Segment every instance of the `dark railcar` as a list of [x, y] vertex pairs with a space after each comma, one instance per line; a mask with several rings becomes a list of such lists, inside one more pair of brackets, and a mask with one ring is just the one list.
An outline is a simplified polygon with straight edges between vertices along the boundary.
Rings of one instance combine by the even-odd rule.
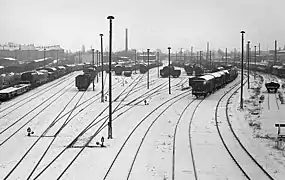
[[192, 94], [196, 96], [198, 98], [199, 96], [203, 96], [205, 97], [209, 94], [210, 94], [215, 91], [215, 80], [214, 76], [210, 75], [203, 75], [205, 76], [198, 77], [192, 81]]
[[123, 69], [124, 68], [120, 65], [118, 65], [114, 67], [115, 75], [122, 75]]
[[76, 87], [77, 87], [79, 91], [85, 91], [87, 90], [89, 86], [92, 81], [89, 75], [83, 74], [84, 75], [80, 75], [76, 76], [76, 80], [75, 78], [76, 83]]

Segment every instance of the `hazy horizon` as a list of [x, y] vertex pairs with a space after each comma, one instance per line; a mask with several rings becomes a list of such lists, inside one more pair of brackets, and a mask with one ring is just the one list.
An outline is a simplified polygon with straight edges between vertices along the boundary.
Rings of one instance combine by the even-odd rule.
[[274, 49], [274, 40], [278, 40], [278, 46], [284, 48], [285, 37], [281, 35], [285, 32], [285, 25], [283, 25], [285, 18], [282, 12], [285, 2], [280, 0], [271, 1], [261, 0], [201, 0], [197, 1], [191, 0], [166, 1], [160, 0], [148, 0], [142, 1], [132, 0], [110, 1], [84, 0], [80, 1], [70, 0], [51, 0], [47, 1], [33, 0], [0, 0], [1, 4], [0, 9], [0, 20], [2, 27], [0, 30], [0, 44], [11, 42], [22, 44], [55, 45], [59, 45], [66, 50], [79, 51], [84, 44], [86, 49], [90, 49], [91, 45], [94, 49], [100, 49], [100, 33], [104, 33], [104, 49], [109, 46], [109, 20], [107, 20], [107, 16], [111, 15], [115, 17], [113, 21], [113, 42], [112, 49], [115, 51], [125, 49], [125, 29], [128, 28], [129, 39], [128, 44], [129, 49], [133, 49], [144, 50], [148, 48], [152, 50], [159, 49], [166, 52], [169, 45], [173, 52], [188, 49], [193, 46], [195, 51], [206, 50], [206, 43], [210, 42], [210, 48], [219, 49], [223, 49], [228, 48], [229, 52], [235, 48], [240, 49], [241, 39], [240, 31], [245, 30], [245, 42], [250, 39], [252, 46], [261, 44], [261, 50]]

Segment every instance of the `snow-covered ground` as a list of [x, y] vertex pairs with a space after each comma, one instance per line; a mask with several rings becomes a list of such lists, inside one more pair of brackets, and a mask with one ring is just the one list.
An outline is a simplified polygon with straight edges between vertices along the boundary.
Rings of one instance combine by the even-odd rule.
[[[219, 99], [237, 83], [239, 79], [237, 79], [224, 88], [216, 92], [202, 101], [192, 97], [190, 88], [182, 91], [182, 87], [188, 86], [188, 79], [183, 69], [180, 78], [171, 78], [171, 94], [168, 94], [168, 78], [158, 78], [158, 72], [156, 67], [150, 71], [150, 88], [147, 90], [147, 74], [134, 74], [130, 77], [113, 76], [112, 107], [113, 111], [113, 138], [108, 140], [108, 130], [107, 126], [109, 104], [107, 95], [107, 102], [101, 103], [101, 80], [95, 83], [95, 91], [92, 91], [92, 84], [85, 93], [77, 91], [74, 81], [77, 72], [42, 86], [10, 101], [2, 103], [0, 107], [0, 179], [60, 179], [111, 179], [133, 179], [137, 180], [154, 179], [164, 180], [169, 179], [246, 179], [227, 153], [218, 135], [214, 119], [215, 109]], [[251, 95], [253, 90], [245, 90], [245, 107], [243, 111], [238, 110], [238, 103], [239, 93], [232, 97], [230, 108], [232, 126], [250, 151], [256, 155], [258, 160], [266, 164], [268, 171], [275, 174], [278, 179], [284, 175], [279, 163], [274, 160], [281, 151], [265, 145], [271, 144], [269, 139], [255, 138], [257, 133], [261, 136], [267, 129], [261, 123], [261, 129], [253, 131], [252, 126], [249, 126], [248, 107], [255, 107], [247, 100]], [[266, 105], [267, 95], [265, 99], [259, 120], [268, 118], [270, 111], [266, 111]], [[108, 94], [108, 76], [104, 75], [105, 79], [104, 92]], [[270, 124], [272, 131], [272, 135], [276, 135], [275, 121]], [[31, 127], [34, 133], [31, 137], [27, 136], [27, 127]], [[271, 112], [276, 105], [271, 100], [274, 96], [270, 97]], [[104, 147], [100, 147], [100, 141], [104, 136]], [[219, 127], [226, 130], [226, 123]], [[224, 118], [219, 118], [220, 123], [224, 123]], [[273, 156], [267, 153], [276, 151]], [[251, 83], [257, 85], [258, 81]], [[39, 97], [33, 98], [37, 93]], [[16, 102], [20, 103], [12, 106]]]

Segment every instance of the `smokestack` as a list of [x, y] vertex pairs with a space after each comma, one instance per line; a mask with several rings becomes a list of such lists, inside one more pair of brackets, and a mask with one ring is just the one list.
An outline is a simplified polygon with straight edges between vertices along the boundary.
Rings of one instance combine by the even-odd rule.
[[125, 46], [125, 50], [127, 53], [128, 49], [128, 30], [127, 27], [125, 31], [126, 33], [126, 38], [125, 36], [126, 39]]

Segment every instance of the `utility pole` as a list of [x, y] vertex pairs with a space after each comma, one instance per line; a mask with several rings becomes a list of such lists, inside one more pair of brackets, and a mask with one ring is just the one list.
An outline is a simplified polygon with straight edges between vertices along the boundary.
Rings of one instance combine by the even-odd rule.
[[[94, 72], [94, 49], [92, 49], [92, 68]], [[93, 86], [93, 91], [95, 91], [95, 88], [94, 79], [92, 80]]]
[[199, 52], [197, 50], [197, 55], [196, 64], [198, 65], [199, 56]]
[[168, 66], [168, 70], [169, 84], [169, 94], [171, 94], [171, 90], [170, 79], [170, 53], [171, 47], [168, 47], [169, 53], [168, 61], [169, 60]]
[[106, 18], [110, 20], [110, 29], [109, 34], [110, 32], [109, 36], [110, 34], [109, 41], [109, 114], [108, 131], [108, 139], [112, 139], [112, 83], [111, 70], [112, 58], [111, 60], [112, 52], [112, 21], [114, 18], [113, 16], [109, 16]]
[[104, 82], [103, 78], [104, 80], [103, 76], [104, 72], [103, 71], [104, 62], [102, 61], [104, 60], [103, 57], [103, 34], [99, 34], [101, 38], [100, 37], [101, 41], [101, 71], [102, 75], [101, 79], [102, 77], [101, 81], [102, 85], [101, 83], [101, 102], [104, 102]]
[[241, 45], [242, 46], [241, 49], [242, 52], [241, 57], [241, 89], [240, 104], [240, 109], [243, 109], [243, 68], [244, 52], [244, 35], [245, 31], [241, 31], [242, 36], [242, 40]]
[[[96, 60], [97, 67], [96, 67], [98, 70], [99, 62], [99, 50], [96, 50], [96, 55], [97, 59], [96, 57], [97, 61]], [[99, 82], [99, 78], [97, 73], [97, 84]]]
[[249, 85], [249, 56], [250, 52], [249, 51], [250, 41], [247, 41], [247, 88], [249, 89], [250, 88]]
[[149, 50], [151, 49], [147, 49], [147, 54], [148, 62], [148, 66], [147, 79], [147, 89], [149, 89]]

